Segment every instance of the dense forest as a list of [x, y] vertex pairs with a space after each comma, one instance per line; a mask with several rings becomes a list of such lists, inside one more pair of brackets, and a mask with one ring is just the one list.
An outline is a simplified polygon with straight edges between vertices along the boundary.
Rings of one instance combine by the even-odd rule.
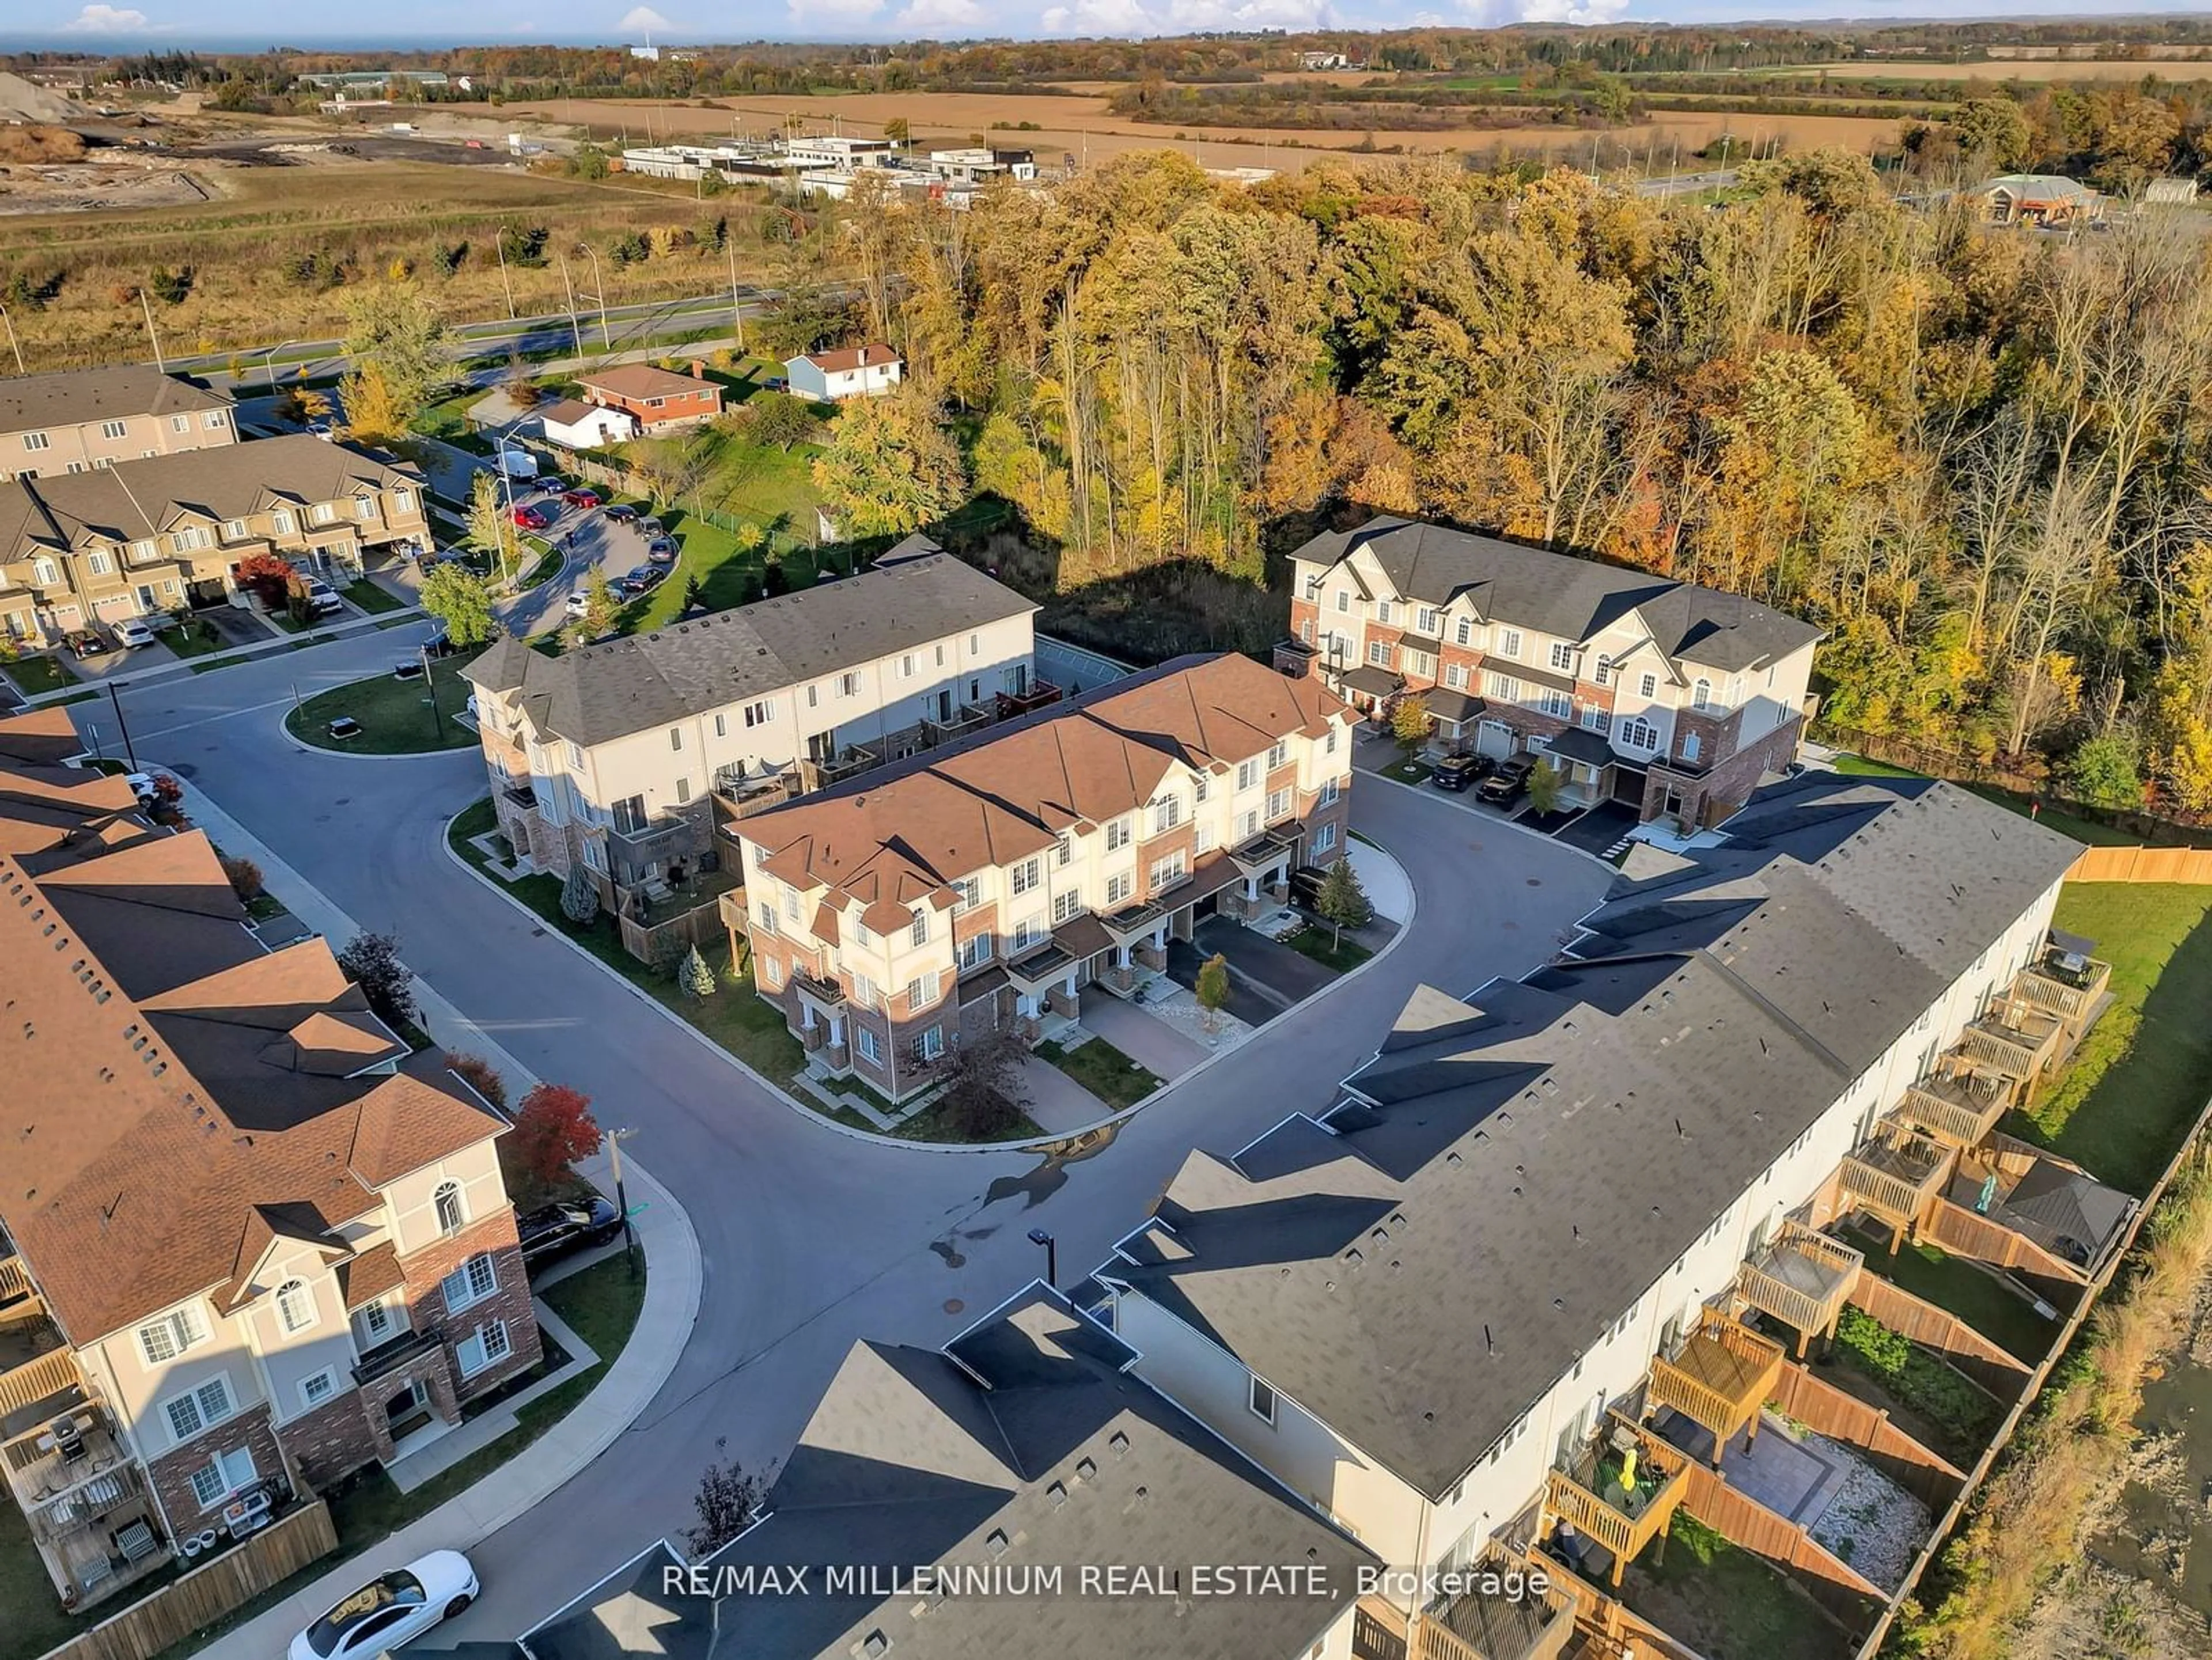
[[1194, 559], [1256, 584], [1323, 511], [1427, 514], [1755, 595], [1820, 621], [1826, 714], [1838, 722], [2057, 771], [2066, 793], [2104, 804], [2212, 810], [2212, 523], [2203, 451], [2212, 409], [2212, 284], [2195, 215], [2150, 211], [2073, 239], [1988, 230], [1963, 196], [1903, 205], [1863, 158], [1832, 151], [1747, 166], [1732, 200], [1674, 208], [1571, 174], [1486, 174], [1442, 163], [1322, 164], [1243, 192], [1225, 192], [1180, 155], [1131, 156], [1048, 194], [1006, 193], [966, 214], [852, 204], [821, 236], [834, 275], [861, 284], [860, 314], [842, 319], [793, 252], [791, 328], [812, 337], [880, 331], [904, 348], [920, 390], [965, 435], [974, 485], [1017, 504], [1036, 535], [1060, 546], [1062, 584], [1109, 581]]

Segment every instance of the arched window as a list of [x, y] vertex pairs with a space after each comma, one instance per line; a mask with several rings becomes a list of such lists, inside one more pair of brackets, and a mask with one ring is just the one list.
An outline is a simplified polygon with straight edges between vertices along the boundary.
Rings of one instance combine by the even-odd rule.
[[917, 905], [913, 910], [910, 931], [910, 943], [914, 946], [927, 945], [929, 936], [929, 924], [927, 910]]
[[313, 1297], [304, 1282], [294, 1278], [279, 1286], [276, 1294], [276, 1305], [281, 1323], [286, 1334], [295, 1334], [312, 1327], [316, 1318]]
[[1594, 683], [1601, 687], [1608, 685], [1612, 663], [1611, 658], [1607, 654], [1601, 654], [1595, 657], [1594, 669]]
[[439, 1226], [442, 1233], [449, 1236], [459, 1231], [466, 1221], [461, 1188], [458, 1182], [448, 1180], [439, 1186], [434, 1194], [434, 1201]]
[[1700, 678], [1693, 683], [1692, 708], [1700, 710], [1709, 708], [1711, 701], [1712, 684], [1708, 678]]

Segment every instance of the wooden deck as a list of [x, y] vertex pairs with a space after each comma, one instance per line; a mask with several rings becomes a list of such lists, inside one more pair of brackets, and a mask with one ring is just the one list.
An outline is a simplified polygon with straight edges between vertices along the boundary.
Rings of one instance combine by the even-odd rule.
[[1866, 1209], [1890, 1225], [1894, 1233], [1893, 1246], [1910, 1236], [1941, 1196], [1955, 1160], [1955, 1152], [1917, 1130], [1894, 1113], [1882, 1121], [1871, 1138], [1843, 1159], [1839, 1172], [1844, 1204]]
[[2058, 1017], [2021, 1002], [2007, 1001], [1996, 1004], [1988, 1013], [1965, 1027], [1954, 1051], [1975, 1067], [1995, 1070], [2018, 1080], [2024, 1090], [2032, 1090], [2055, 1064], [2064, 1044], [2063, 1025]]
[[2065, 966], [2059, 952], [2053, 951], [2020, 976], [2010, 990], [2013, 1000], [2056, 1017], [2066, 1029], [2065, 1042], [2069, 1047], [2076, 1043], [2107, 999], [2112, 964], [2100, 959], [2087, 958], [2085, 970], [2078, 973]]
[[1755, 1260], [1747, 1262], [1739, 1277], [1738, 1292], [1747, 1304], [1798, 1331], [1797, 1353], [1802, 1359], [1813, 1334], [1832, 1335], [1836, 1320], [1858, 1284], [1864, 1261], [1862, 1252], [1795, 1220], [1785, 1222], [1779, 1236]]
[[1960, 1149], [1974, 1147], [1988, 1136], [2015, 1100], [2017, 1090], [2008, 1075], [1964, 1067], [1923, 1079], [1909, 1086], [1898, 1114], [1944, 1145]]
[[1774, 1390], [1786, 1357], [1784, 1347], [1718, 1310], [1704, 1309], [1698, 1325], [1675, 1357], [1657, 1356], [1652, 1361], [1647, 1408], [1671, 1408], [1705, 1427], [1715, 1437], [1715, 1458], [1739, 1432], [1747, 1430], [1755, 1438], [1759, 1412]]
[[[1607, 1431], [1577, 1450], [1565, 1468], [1549, 1471], [1539, 1516], [1539, 1537], [1549, 1537], [1554, 1523], [1565, 1522], [1610, 1554], [1612, 1582], [1618, 1585], [1626, 1566], [1653, 1537], [1667, 1531], [1686, 1490], [1688, 1460], [1682, 1453], [1628, 1420], [1609, 1414]], [[1613, 1444], [1617, 1437], [1636, 1448], [1638, 1461], [1633, 1491], [1624, 1490], [1619, 1481], [1624, 1457]]]
[[[1540, 1596], [1531, 1588], [1521, 1598], [1474, 1591], [1433, 1603], [1414, 1624], [1411, 1660], [1557, 1660], [1575, 1633], [1572, 1598], [1557, 1584], [1547, 1584]], [[1550, 1578], [1556, 1571], [1547, 1563], [1530, 1564], [1493, 1545], [1468, 1572], [1521, 1576], [1524, 1582], [1537, 1573]]]

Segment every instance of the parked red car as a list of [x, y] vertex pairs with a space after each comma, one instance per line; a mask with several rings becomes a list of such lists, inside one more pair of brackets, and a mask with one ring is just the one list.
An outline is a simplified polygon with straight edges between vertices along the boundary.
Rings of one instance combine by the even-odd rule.
[[601, 503], [601, 498], [595, 491], [588, 488], [578, 488], [563, 492], [562, 500], [568, 505], [582, 509], [597, 508]]
[[535, 531], [544, 530], [549, 526], [550, 520], [540, 508], [529, 506], [517, 506], [513, 510], [513, 522], [520, 528]]

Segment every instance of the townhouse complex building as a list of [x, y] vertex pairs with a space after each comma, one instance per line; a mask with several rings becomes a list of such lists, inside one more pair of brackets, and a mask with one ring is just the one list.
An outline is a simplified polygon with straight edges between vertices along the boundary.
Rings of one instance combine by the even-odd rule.
[[1342, 857], [1348, 821], [1353, 712], [1314, 680], [1291, 680], [1241, 656], [1181, 659], [796, 805], [734, 823], [730, 832], [742, 849], [743, 909], [727, 919], [749, 934], [758, 994], [776, 1004], [816, 1064], [900, 1098], [926, 1086], [961, 1037], [1009, 1028], [1035, 1041], [1048, 1014], [1073, 1017], [1085, 985], [1124, 995], [1207, 915], [1254, 915], [1280, 905], [1291, 870]]
[[[706, 1577], [806, 1573], [807, 1596], [672, 1595], [666, 1572], [678, 1560], [664, 1541], [520, 1639], [515, 1660], [591, 1660], [648, 1652], [672, 1660], [832, 1660], [888, 1654], [930, 1660], [1029, 1660], [1043, 1654], [1177, 1657], [1176, 1660], [1350, 1660], [1358, 1584], [1376, 1560], [1255, 1464], [1131, 1373], [1136, 1353], [1047, 1287], [1034, 1286], [937, 1351], [864, 1342], [850, 1349], [749, 1529], [702, 1563]], [[942, 1568], [952, 1593], [907, 1590], [915, 1566]], [[1247, 1566], [1274, 1572], [1256, 1590], [1230, 1578]], [[1212, 1566], [1223, 1577], [1201, 1584], [1193, 1572]]]
[[[2076, 844], [1946, 783], [1809, 775], [1763, 789], [1714, 846], [1655, 874], [1623, 877], [1568, 952], [1519, 982], [1492, 982], [1465, 1000], [1423, 987], [1344, 1085], [1230, 1156], [1195, 1152], [1081, 1301], [1139, 1355], [1135, 1370], [1392, 1563], [1453, 1567], [1530, 1552], [1591, 1602], [1687, 1500], [1693, 1463], [1729, 1468], [1767, 1402], [1824, 1389], [1745, 1316], [1763, 1314], [1804, 1337], [1826, 1333], [1861, 1289], [1862, 1252], [1827, 1229], [1841, 1217], [2002, 1263], [2061, 1304], [2118, 1245], [2134, 1203], [2067, 1162], [1997, 1134], [1996, 1119], [2052, 1067], [2102, 1007], [2106, 968], [2051, 922]], [[1413, 1596], [1390, 1614], [1415, 1660], [1465, 1655], [1450, 1639], [1468, 1609]], [[1798, 1548], [1848, 1585], [1855, 1572], [1805, 1537]], [[1858, 1580], [1877, 1602], [1894, 1588]]]
[[128, 365], [0, 380], [0, 481], [70, 475], [128, 461], [236, 444], [239, 438], [229, 395], [145, 366]]
[[641, 915], [720, 868], [730, 846], [716, 828], [886, 759], [912, 753], [1056, 694], [1035, 679], [1033, 604], [955, 557], [927, 552], [855, 576], [550, 657], [504, 637], [467, 666], [501, 833], [536, 868], [563, 874], [580, 861], [617, 915]]
[[1443, 748], [1496, 757], [1533, 750], [1561, 771], [1567, 803], [1626, 802], [1645, 821], [1665, 817], [1688, 827], [1717, 824], [1794, 757], [1808, 712], [1808, 690], [1818, 628], [1738, 596], [1419, 521], [1381, 517], [1354, 532], [1322, 533], [1292, 556], [1291, 636], [1275, 648], [1276, 666], [1287, 674], [1316, 674], [1359, 707], [1378, 714], [1403, 695], [1420, 696]]
[[0, 955], [9, 963], [8, 1019], [0, 1025], [0, 1133], [9, 1150], [0, 1200], [0, 1466], [58, 1596], [76, 1608], [253, 1531], [319, 1487], [368, 1463], [395, 1461], [459, 1421], [463, 1404], [536, 1363], [540, 1342], [495, 1143], [507, 1122], [428, 1049], [417, 1053], [375, 1016], [319, 936], [272, 947], [260, 939], [204, 834], [149, 823], [126, 780], [58, 764], [77, 747], [64, 710], [0, 721]]
[[78, 628], [226, 602], [237, 589], [235, 568], [254, 554], [273, 552], [303, 569], [348, 577], [360, 574], [369, 548], [427, 548], [430, 537], [422, 482], [411, 465], [387, 461], [304, 434], [154, 456], [58, 476], [21, 477], [0, 485], [0, 623], [15, 641], [46, 643]]

